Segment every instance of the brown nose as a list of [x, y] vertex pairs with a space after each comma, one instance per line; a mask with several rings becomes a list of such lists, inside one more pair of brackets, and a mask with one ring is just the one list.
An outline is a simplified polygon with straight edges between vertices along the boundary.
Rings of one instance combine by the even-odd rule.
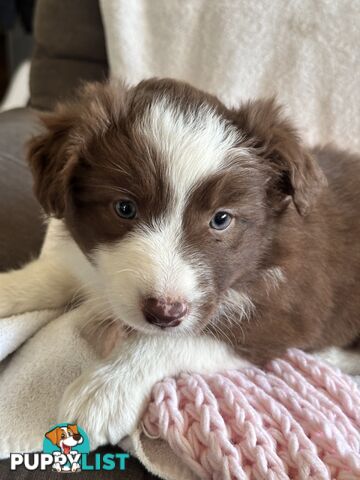
[[146, 321], [162, 328], [178, 326], [181, 322], [181, 320], [186, 314], [188, 310], [188, 306], [186, 302], [174, 301], [170, 299], [158, 298], [153, 298], [151, 297], [144, 300], [143, 311]]
[[73, 437], [76, 441], [79, 441], [81, 439], [81, 435], [79, 434], [74, 434]]

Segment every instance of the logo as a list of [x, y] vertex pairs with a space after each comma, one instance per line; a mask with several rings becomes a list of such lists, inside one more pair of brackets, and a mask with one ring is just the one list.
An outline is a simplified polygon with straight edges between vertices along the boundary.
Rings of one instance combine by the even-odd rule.
[[125, 470], [126, 466], [125, 462], [129, 458], [129, 454], [125, 453], [97, 453], [93, 455], [93, 464], [89, 461], [88, 456], [90, 449], [90, 444], [86, 433], [82, 428], [75, 424], [62, 423], [55, 426], [44, 435], [43, 446], [43, 453], [11, 453], [10, 458], [11, 463], [10, 470], [16, 470], [18, 466], [23, 465], [26, 470], [46, 470], [51, 468], [53, 471], [61, 473], [73, 473], [92, 470], [94, 471], [105, 470]]
[[50, 454], [54, 457], [54, 462], [51, 467], [58, 472], [77, 472], [81, 470], [81, 454], [89, 454], [90, 448], [89, 441], [86, 434], [81, 428], [74, 424], [61, 424], [46, 433], [43, 443], [43, 452], [46, 454]]

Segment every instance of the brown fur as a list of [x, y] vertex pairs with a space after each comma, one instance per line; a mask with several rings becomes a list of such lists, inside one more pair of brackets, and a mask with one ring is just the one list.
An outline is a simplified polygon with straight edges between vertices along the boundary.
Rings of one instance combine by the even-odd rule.
[[[78, 102], [60, 107], [54, 114], [42, 117], [48, 131], [30, 143], [29, 161], [35, 178], [35, 191], [46, 212], [64, 219], [75, 240], [87, 256], [97, 244], [117, 241], [129, 232], [133, 224], [119, 221], [112, 206], [115, 200], [129, 193], [136, 199], [143, 223], [149, 224], [165, 212], [172, 200], [172, 193], [155, 151], [148, 146], [133, 127], [134, 122], [154, 99], [165, 95], [185, 111], [194, 111], [206, 102], [244, 134], [241, 145], [248, 147], [252, 154], [250, 159], [233, 159], [228, 167], [198, 184], [191, 194], [183, 221], [183, 244], [185, 253], [195, 251], [211, 269], [215, 289], [202, 307], [203, 322], [198, 326], [230, 341], [253, 361], [261, 363], [281, 353], [288, 347], [298, 347], [309, 350], [331, 345], [348, 346], [360, 336], [360, 251], [359, 247], [360, 225], [358, 210], [360, 203], [360, 158], [331, 148], [309, 150], [302, 144], [295, 131], [272, 100], [250, 102], [237, 109], [228, 109], [215, 98], [180, 82], [152, 79], [129, 89], [110, 84], [86, 86]], [[217, 318], [216, 311], [229, 287], [248, 296], [255, 306], [249, 321], [240, 320], [240, 311], [233, 311], [229, 319]], [[218, 205], [230, 206], [236, 219], [225, 235], [208, 229], [208, 218]], [[270, 286], [265, 273], [274, 266], [281, 269], [285, 280]]]

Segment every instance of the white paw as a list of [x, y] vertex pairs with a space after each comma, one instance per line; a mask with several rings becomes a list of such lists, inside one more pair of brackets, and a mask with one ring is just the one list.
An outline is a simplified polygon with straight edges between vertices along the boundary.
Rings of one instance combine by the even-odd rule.
[[116, 444], [124, 437], [132, 433], [136, 429], [148, 397], [144, 393], [144, 389], [134, 384], [134, 379], [127, 381], [129, 376], [125, 369], [115, 369], [110, 365], [106, 365], [85, 372], [79, 377], [67, 388], [61, 401], [59, 416], [59, 422], [77, 423], [88, 435], [92, 449], [107, 443]]
[[358, 375], [360, 372], [360, 352], [354, 349], [355, 350], [348, 349], [348, 350], [337, 347], [329, 347], [318, 352], [314, 352], [314, 356], [321, 360], [326, 362], [332, 366], [340, 369], [344, 373], [351, 375]]
[[16, 302], [15, 297], [15, 293], [11, 287], [11, 282], [7, 281], [11, 274], [3, 273], [0, 276], [0, 319], [3, 318], [8, 317], [17, 313]]

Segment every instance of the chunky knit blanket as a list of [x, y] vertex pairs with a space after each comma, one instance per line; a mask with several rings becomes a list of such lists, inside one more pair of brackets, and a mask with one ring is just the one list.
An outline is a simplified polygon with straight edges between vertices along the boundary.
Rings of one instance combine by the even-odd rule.
[[220, 374], [207, 375], [185, 374], [176, 379], [168, 378], [156, 385], [153, 390], [151, 402], [143, 419], [143, 428], [148, 437], [164, 439], [176, 455], [199, 477], [205, 479], [260, 479], [264, 480], [307, 479], [360, 479], [360, 391], [350, 378], [320, 362], [313, 357], [297, 350], [290, 350], [285, 358], [272, 361], [264, 371], [254, 367], [241, 371], [230, 371]]

